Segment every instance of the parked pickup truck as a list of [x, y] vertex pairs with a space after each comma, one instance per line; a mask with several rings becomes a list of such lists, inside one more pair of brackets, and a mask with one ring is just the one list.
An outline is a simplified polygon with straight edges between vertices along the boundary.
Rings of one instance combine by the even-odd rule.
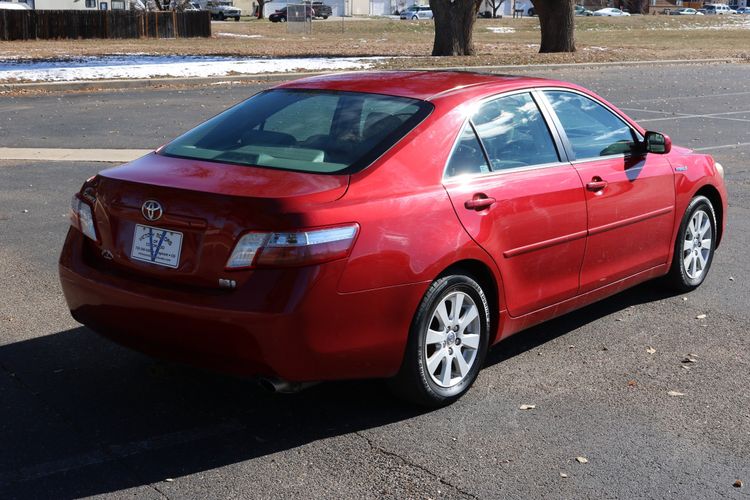
[[212, 19], [224, 20], [227, 18], [234, 18], [235, 21], [240, 21], [241, 9], [233, 6], [231, 0], [210, 0], [206, 5], [206, 9], [209, 10]]
[[330, 5], [325, 4], [321, 1], [313, 1], [312, 3], [313, 13], [313, 17], [318, 18], [326, 19], [330, 16], [332, 16], [332, 9]]

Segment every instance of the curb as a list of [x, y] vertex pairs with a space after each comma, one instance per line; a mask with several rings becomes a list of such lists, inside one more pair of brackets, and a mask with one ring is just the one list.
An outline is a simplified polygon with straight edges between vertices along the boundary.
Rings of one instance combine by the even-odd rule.
[[[243, 83], [268, 83], [333, 73], [344, 73], [348, 71], [300, 72], [229, 75], [213, 77], [183, 78], [175, 77], [167, 78], [100, 80], [87, 80], [71, 82], [43, 82], [0, 84], [0, 91], [12, 92], [25, 90], [36, 91], [72, 91], [93, 90], [144, 89], [171, 86], [192, 86]], [[571, 68], [596, 68], [616, 66], [665, 65], [723, 64], [743, 62], [740, 58], [714, 58], [708, 59], [660, 60], [603, 62], [567, 63], [528, 65], [466, 66], [417, 68], [413, 70], [440, 71], [471, 71], [488, 72], [513, 71], [522, 72]]]

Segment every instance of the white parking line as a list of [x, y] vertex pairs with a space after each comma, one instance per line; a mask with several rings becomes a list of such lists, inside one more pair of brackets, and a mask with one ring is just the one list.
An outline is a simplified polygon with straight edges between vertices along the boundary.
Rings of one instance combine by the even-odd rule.
[[0, 160], [30, 160], [53, 161], [68, 161], [113, 162], [118, 163], [131, 161], [151, 152], [151, 150], [129, 149], [71, 149], [49, 148], [6, 148], [0, 147]]
[[724, 120], [744, 122], [750, 122], [750, 119], [736, 118], [727, 117], [721, 115], [741, 113], [750, 113], [747, 111], [743, 111], [739, 112], [718, 113], [710, 114], [674, 114], [673, 116], [636, 120], [640, 123], [645, 122], [649, 122], [695, 118], [703, 118], [720, 120]]
[[688, 95], [667, 97], [663, 97], [647, 99], [635, 99], [631, 101], [636, 103], [659, 102], [674, 100], [690, 99], [691, 100], [707, 98], [718, 97], [725, 97], [746, 95], [750, 95], [750, 91], [742, 91], [744, 92], [720, 93], [715, 93], [703, 95]]
[[624, 111], [637, 112], [657, 113], [662, 114], [671, 114], [672, 112], [663, 111], [651, 110], [635, 108], [621, 107], [618, 106], [619, 109]]
[[697, 148], [693, 148], [694, 151], [704, 151], [720, 149], [737, 148], [746, 146], [750, 146], [750, 142], [744, 142], [742, 143], [737, 143], [724, 145], [704, 147]]

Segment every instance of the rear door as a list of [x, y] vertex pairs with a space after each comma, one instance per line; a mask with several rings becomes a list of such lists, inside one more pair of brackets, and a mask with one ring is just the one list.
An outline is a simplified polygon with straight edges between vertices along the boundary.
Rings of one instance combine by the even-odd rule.
[[581, 269], [581, 294], [666, 262], [669, 254], [674, 217], [675, 192], [672, 167], [664, 155], [639, 153], [635, 143], [642, 140], [640, 134], [604, 105], [585, 95], [567, 90], [544, 90], [544, 94], [564, 133], [563, 137], [574, 167], [585, 186], [589, 233], [583, 265]]
[[550, 131], [536, 102], [530, 92], [521, 92], [485, 101], [464, 126], [446, 167], [444, 183], [460, 220], [472, 238], [490, 254], [500, 268], [507, 297], [507, 307], [511, 315], [519, 316], [574, 296], [579, 287], [579, 273], [584, 253], [586, 230], [586, 209], [582, 183], [576, 171], [569, 163], [561, 161], [558, 151], [560, 146]]

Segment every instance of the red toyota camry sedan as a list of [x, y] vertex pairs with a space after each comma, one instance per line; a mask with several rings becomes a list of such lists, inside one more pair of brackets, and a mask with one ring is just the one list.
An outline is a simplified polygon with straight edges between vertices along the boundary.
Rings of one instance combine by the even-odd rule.
[[86, 181], [72, 200], [72, 223], [60, 259], [61, 284], [73, 317], [102, 335], [146, 353], [229, 372], [260, 377], [279, 390], [291, 390], [312, 381], [383, 376], [403, 397], [427, 406], [447, 405], [465, 393], [476, 379], [489, 347], [514, 333], [653, 278], [663, 277], [679, 290], [688, 291], [703, 283], [722, 237], [727, 207], [723, 168], [709, 156], [672, 145], [667, 135], [647, 131], [599, 96], [578, 86], [558, 81], [457, 72], [404, 71], [341, 74], [296, 80], [256, 94], [133, 163], [106, 170]]

